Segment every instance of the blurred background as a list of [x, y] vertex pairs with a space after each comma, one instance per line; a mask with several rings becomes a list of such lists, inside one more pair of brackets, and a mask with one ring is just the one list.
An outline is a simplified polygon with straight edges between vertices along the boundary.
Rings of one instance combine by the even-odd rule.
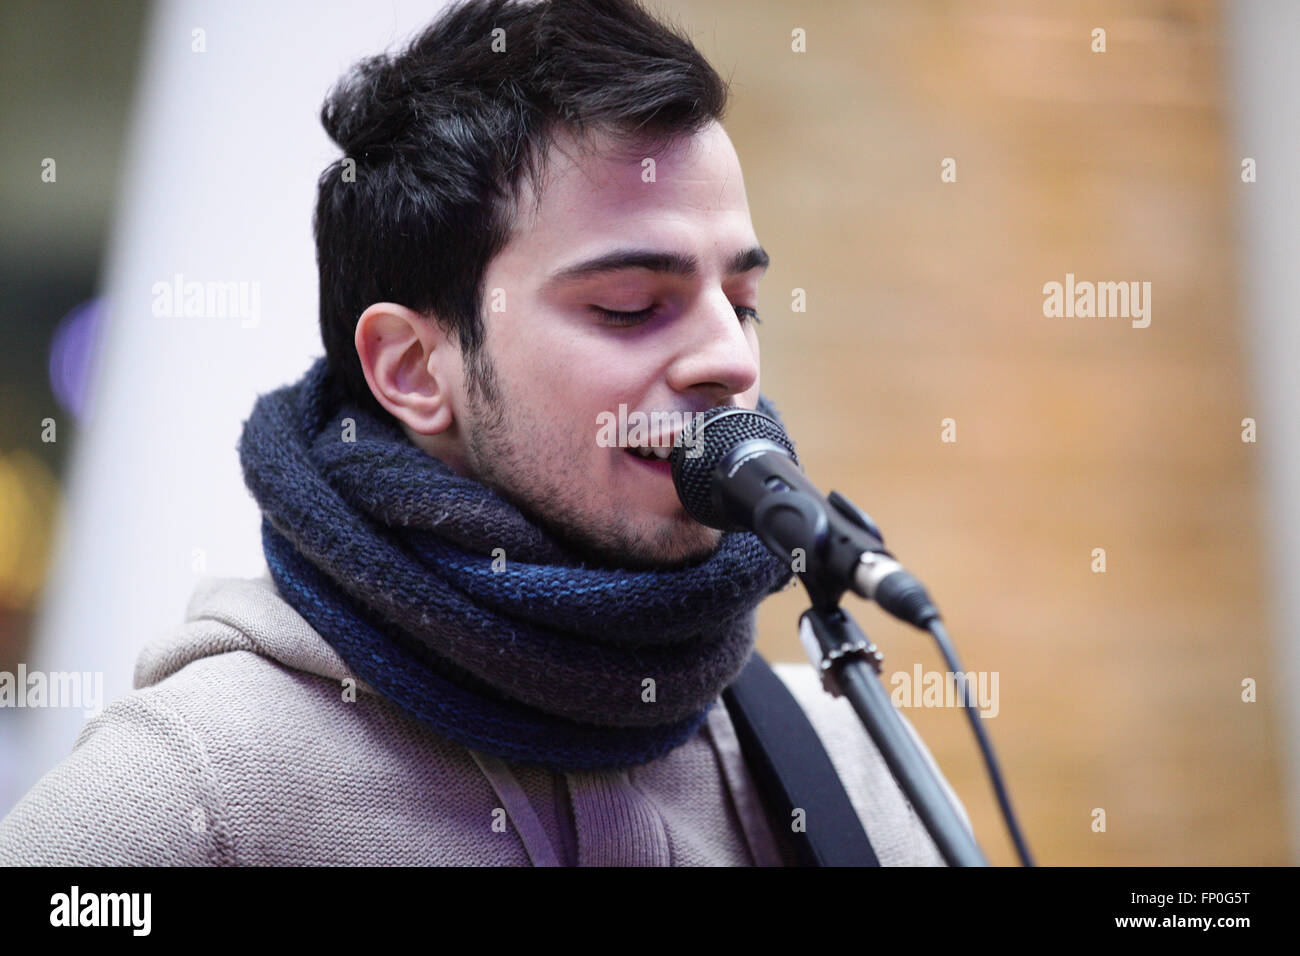
[[[1202, 0], [650, 2], [683, 27], [733, 88], [727, 127], [742, 161], [756, 233], [774, 259], [760, 299], [764, 391], [777, 402], [811, 476], [870, 511], [896, 554], [931, 587], [968, 669], [998, 675], [997, 715], [985, 720], [1039, 863], [1101, 865], [1300, 863], [1300, 707], [1285, 689], [1300, 682], [1300, 433], [1298, 288], [1300, 72], [1290, 41], [1300, 35], [1300, 4]], [[0, 209], [0, 395], [0, 669], [102, 671], [105, 703], [129, 691], [138, 648], [182, 621], [191, 590], [202, 576], [261, 574], [257, 512], [240, 476], [234, 442], [257, 394], [295, 379], [319, 353], [311, 217], [316, 176], [336, 156], [317, 120], [325, 90], [356, 59], [392, 46], [437, 14], [437, 2], [89, 3], [8, 0], [0, 14]], [[995, 863], [1015, 862], [965, 716], [951, 707], [908, 706], [906, 711], [970, 811], [980, 842]], [[81, 709], [0, 708], [0, 816], [70, 749], [84, 721]], [[256, 319], [155, 317], [153, 286], [177, 277], [259, 284]], [[1078, 281], [1151, 283], [1149, 327], [1122, 317], [1046, 317], [1044, 284]], [[856, 616], [885, 653], [885, 676], [945, 669], [927, 639], [862, 605]], [[760, 647], [771, 659], [802, 660], [795, 627], [805, 602], [792, 589], [760, 609]]]

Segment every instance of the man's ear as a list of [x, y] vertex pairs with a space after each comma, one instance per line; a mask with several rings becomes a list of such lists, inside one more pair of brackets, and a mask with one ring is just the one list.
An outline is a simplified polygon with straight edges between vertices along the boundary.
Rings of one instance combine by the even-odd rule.
[[458, 347], [439, 322], [398, 304], [382, 302], [370, 305], [359, 318], [355, 332], [355, 346], [368, 386], [378, 402], [403, 425], [420, 435], [434, 435], [445, 431], [455, 423], [455, 395], [459, 394], [462, 365]]

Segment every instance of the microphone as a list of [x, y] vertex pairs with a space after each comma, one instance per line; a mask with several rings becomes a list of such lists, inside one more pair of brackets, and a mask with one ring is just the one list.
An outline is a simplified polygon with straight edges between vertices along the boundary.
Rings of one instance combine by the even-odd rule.
[[878, 528], [868, 515], [835, 490], [824, 497], [802, 470], [792, 442], [779, 422], [761, 412], [725, 405], [688, 419], [669, 455], [675, 489], [686, 512], [702, 524], [725, 531], [753, 531], [778, 558], [788, 561], [807, 587], [816, 605], [833, 606], [848, 588], [897, 617], [923, 629], [940, 616], [924, 587], [886, 550]]

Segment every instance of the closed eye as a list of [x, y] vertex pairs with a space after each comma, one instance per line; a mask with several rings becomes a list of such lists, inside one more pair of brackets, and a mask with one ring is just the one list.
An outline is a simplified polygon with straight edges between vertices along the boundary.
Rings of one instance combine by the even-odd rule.
[[[638, 324], [647, 320], [653, 315], [654, 311], [653, 307], [633, 312], [624, 312], [607, 309], [592, 305], [592, 309], [604, 317], [610, 324], [618, 326], [629, 326]], [[749, 319], [757, 323], [762, 323], [756, 310], [750, 307], [742, 306], [735, 306], [735, 311], [741, 320]]]

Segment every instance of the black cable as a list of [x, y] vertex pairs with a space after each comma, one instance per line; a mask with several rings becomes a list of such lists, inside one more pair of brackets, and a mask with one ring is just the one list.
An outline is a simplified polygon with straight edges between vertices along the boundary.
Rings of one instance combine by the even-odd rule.
[[972, 702], [969, 685], [964, 676], [965, 672], [959, 661], [955, 649], [939, 617], [933, 617], [925, 627], [936, 640], [949, 669], [962, 684], [963, 692], [963, 703], [987, 765], [1003, 816], [1022, 864], [1027, 867], [1035, 866], [1006, 791], [999, 766], [990, 742]]

